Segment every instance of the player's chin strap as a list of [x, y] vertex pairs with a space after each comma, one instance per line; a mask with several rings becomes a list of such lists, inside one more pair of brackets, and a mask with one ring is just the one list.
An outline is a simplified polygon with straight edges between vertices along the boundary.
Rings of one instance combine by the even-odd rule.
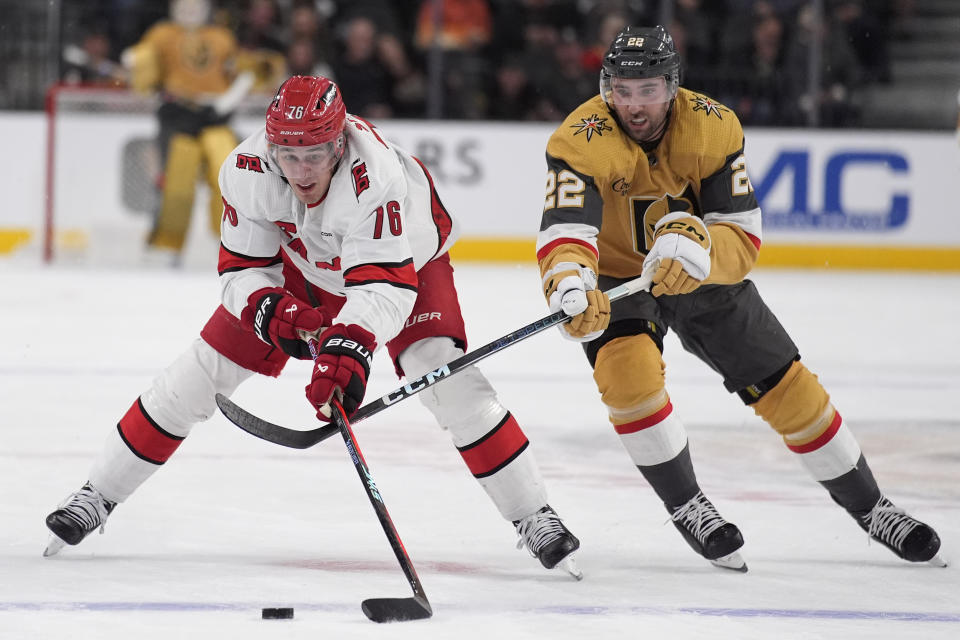
[[[453, 375], [491, 355], [538, 333], [569, 320], [570, 316], [561, 310], [514, 331], [415, 379], [409, 380], [407, 384], [358, 409], [351, 419], [353, 425]], [[222, 413], [234, 424], [248, 433], [270, 442], [291, 448], [303, 449], [311, 447], [340, 432], [336, 425], [328, 424], [309, 430], [296, 430], [271, 423], [248, 412], [218, 392], [216, 402]], [[606, 292], [611, 302], [648, 289], [655, 269], [650, 269], [646, 274], [623, 283]]]

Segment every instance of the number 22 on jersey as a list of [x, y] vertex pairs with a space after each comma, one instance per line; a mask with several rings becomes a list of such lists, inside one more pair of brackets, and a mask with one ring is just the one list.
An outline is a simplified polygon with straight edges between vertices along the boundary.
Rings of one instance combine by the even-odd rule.
[[584, 202], [585, 182], [573, 172], [565, 169], [558, 172], [551, 170], [547, 170], [546, 196], [544, 206], [544, 211], [554, 208], [573, 207], [582, 207]]

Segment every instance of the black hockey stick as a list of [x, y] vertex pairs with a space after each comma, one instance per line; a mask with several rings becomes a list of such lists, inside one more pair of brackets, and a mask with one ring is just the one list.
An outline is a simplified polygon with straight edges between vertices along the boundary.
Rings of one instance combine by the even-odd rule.
[[[567, 321], [569, 317], [561, 310], [503, 336], [493, 341], [409, 382], [405, 385], [358, 409], [352, 418], [354, 424], [371, 416], [398, 402], [418, 393], [444, 379], [449, 377], [491, 355], [542, 331]], [[331, 424], [308, 430], [296, 430], [271, 423], [248, 412], [218, 392], [216, 402], [222, 413], [234, 424], [245, 431], [264, 440], [290, 448], [303, 449], [311, 447], [337, 433], [337, 427]], [[642, 276], [626, 282], [606, 292], [612, 302], [642, 290], [648, 290], [651, 278]]]
[[[334, 399], [331, 403], [331, 419], [341, 434], [364, 488], [396, 557], [413, 592], [413, 598], [374, 598], [363, 600], [361, 604], [362, 611], [371, 620], [378, 623], [425, 619], [432, 617], [432, 609], [418, 576], [399, 536], [380, 493], [376, 486], [347, 419], [339, 402]], [[310, 340], [311, 352], [316, 356], [315, 341]]]

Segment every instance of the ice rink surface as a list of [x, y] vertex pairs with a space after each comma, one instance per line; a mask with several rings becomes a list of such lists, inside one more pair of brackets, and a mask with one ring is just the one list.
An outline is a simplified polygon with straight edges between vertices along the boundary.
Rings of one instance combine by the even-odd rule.
[[[683, 351], [671, 335], [666, 342], [667, 382], [678, 414], [686, 423], [701, 485], [725, 515], [743, 530], [748, 574], [715, 569], [687, 548], [610, 428], [581, 350], [552, 329], [486, 359], [481, 366], [527, 433], [548, 484], [551, 503], [581, 540], [582, 583], [545, 569], [515, 545], [515, 535], [468, 473], [451, 444], [416, 398], [407, 400], [355, 426], [356, 436], [435, 610], [429, 621], [375, 626], [360, 613], [361, 599], [411, 595], [339, 438], [306, 451], [289, 450], [252, 438], [218, 414], [195, 429], [168, 464], [112, 514], [105, 532], [46, 560], [44, 516], [82, 482], [107, 433], [158, 372], [193, 341], [216, 303], [219, 287], [211, 270], [161, 271], [49, 268], [0, 264], [0, 429], [0, 639], [328, 638], [472, 639], [661, 638], [749, 639], [786, 638], [952, 639], [960, 637], [960, 420], [959, 275], [761, 271], [752, 278], [799, 345], [806, 365], [819, 374], [890, 499], [939, 530], [950, 568], [910, 565], [873, 543], [807, 474], [774, 433], [722, 387], [718, 376]], [[471, 344], [474, 349], [546, 314], [534, 268], [463, 265], [456, 270]], [[296, 361], [277, 379], [253, 378], [234, 395], [236, 403], [274, 422], [303, 429], [317, 425], [303, 395], [310, 367]], [[378, 354], [367, 395], [368, 401], [399, 386], [386, 357]], [[293, 621], [261, 621], [264, 606], [295, 606]]]

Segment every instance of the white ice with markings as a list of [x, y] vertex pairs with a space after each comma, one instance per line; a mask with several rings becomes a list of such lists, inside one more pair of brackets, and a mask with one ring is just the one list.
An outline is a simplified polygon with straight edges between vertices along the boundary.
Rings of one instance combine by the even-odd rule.
[[[960, 638], [960, 435], [959, 275], [760, 270], [753, 279], [799, 345], [806, 365], [819, 374], [890, 499], [939, 530], [950, 568], [906, 564], [867, 537], [806, 474], [774, 433], [721, 387], [719, 377], [667, 338], [668, 388], [688, 431], [701, 485], [724, 515], [744, 531], [746, 575], [716, 569], [687, 548], [607, 423], [581, 350], [551, 329], [491, 357], [480, 364], [527, 432], [548, 484], [550, 501], [583, 543], [578, 558], [584, 581], [544, 570], [515, 544], [515, 535], [467, 472], [452, 445], [417, 399], [409, 399], [355, 426], [357, 438], [436, 613], [427, 621], [378, 626], [363, 617], [359, 602], [368, 597], [405, 597], [411, 595], [339, 438], [300, 452], [257, 441], [216, 414], [197, 428], [168, 464], [111, 515], [105, 531], [46, 560], [44, 516], [82, 482], [105, 436], [151, 379], [195, 338], [218, 298], [213, 272], [65, 269], [6, 263], [0, 271], [4, 299], [0, 330], [0, 639], [250, 638], [563, 639], [630, 637], [735, 639], [800, 638]], [[462, 265], [456, 270], [472, 348], [478, 347], [547, 314], [532, 267]], [[303, 394], [310, 367], [296, 361], [277, 379], [253, 378], [233, 396], [241, 406], [285, 426], [308, 428], [316, 424]], [[368, 400], [400, 386], [385, 355], [377, 355]], [[260, 620], [261, 607], [295, 607], [294, 620]]]

